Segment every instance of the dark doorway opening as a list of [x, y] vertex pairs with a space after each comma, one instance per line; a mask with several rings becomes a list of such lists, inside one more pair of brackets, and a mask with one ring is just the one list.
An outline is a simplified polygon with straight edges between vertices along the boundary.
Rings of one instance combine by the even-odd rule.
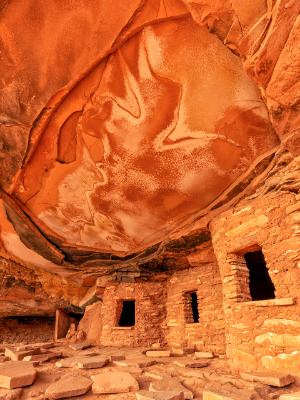
[[189, 292], [185, 293], [186, 308], [185, 312], [186, 320], [187, 323], [198, 323], [199, 321], [198, 301], [197, 291], [191, 291], [193, 292]]
[[257, 250], [259, 251], [249, 252], [243, 255], [247, 266], [249, 270], [249, 285], [250, 293], [252, 300], [266, 300], [275, 298], [275, 288], [268, 271], [265, 260], [262, 250]]
[[131, 327], [135, 325], [135, 300], [126, 300], [122, 301], [122, 307], [118, 325], [121, 327]]
[[78, 325], [83, 316], [83, 313], [76, 312], [72, 311], [70, 311], [66, 308], [67, 309], [57, 309], [56, 311], [55, 326], [55, 333], [54, 335], [55, 339], [65, 338], [69, 335], [73, 334], [75, 335]]

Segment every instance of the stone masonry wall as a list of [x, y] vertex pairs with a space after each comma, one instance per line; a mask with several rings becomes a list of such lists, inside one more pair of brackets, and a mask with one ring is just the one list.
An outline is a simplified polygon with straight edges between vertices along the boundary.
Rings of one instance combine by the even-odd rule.
[[[204, 252], [196, 253], [188, 257], [191, 268], [174, 273], [168, 282], [167, 313], [167, 319], [168, 333], [167, 338], [168, 344], [172, 347], [193, 347], [195, 344], [197, 349], [205, 351], [212, 351], [218, 354], [225, 354], [225, 344], [224, 321], [222, 303], [222, 283], [216, 260], [211, 247]], [[186, 316], [186, 307], [185, 292], [196, 291], [198, 299], [199, 323], [188, 323]]]
[[[223, 213], [213, 220], [211, 224], [212, 239], [223, 282], [224, 310], [226, 325], [226, 339], [227, 355], [232, 366], [237, 369], [270, 369], [295, 371], [299, 372], [300, 352], [300, 308], [299, 304], [300, 262], [299, 228], [300, 216], [300, 196], [287, 191], [266, 194], [262, 197], [242, 202], [232, 210]], [[258, 247], [262, 248], [269, 274], [275, 287], [275, 299], [256, 301], [252, 301], [249, 292], [249, 272], [242, 254]]]
[[[102, 312], [102, 332], [100, 342], [102, 345], [113, 346], [148, 346], [153, 343], [159, 342], [164, 345], [165, 331], [164, 333], [166, 314], [166, 286], [164, 282], [148, 282], [126, 283], [122, 283], [109, 284], [105, 289], [103, 297]], [[121, 300], [135, 300], [135, 327], [119, 327], [117, 319]]]

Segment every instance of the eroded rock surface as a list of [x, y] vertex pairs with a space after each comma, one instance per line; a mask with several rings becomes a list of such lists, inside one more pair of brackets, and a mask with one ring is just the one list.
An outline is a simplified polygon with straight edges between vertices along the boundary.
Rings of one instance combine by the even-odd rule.
[[[11, 63], [3, 81], [2, 100], [5, 126], [19, 130], [14, 137], [20, 147], [14, 145], [13, 152], [7, 151], [2, 159], [11, 166], [6, 172], [2, 187], [20, 201], [7, 205], [8, 215], [17, 232], [28, 247], [48, 258], [59, 260], [59, 254], [46, 238], [62, 250], [60, 262], [78, 251], [97, 254], [104, 253], [123, 255], [137, 252], [168, 238], [171, 233], [193, 216], [207, 213], [228, 188], [238, 184], [266, 153], [275, 151], [280, 139], [297, 132], [297, 82], [298, 60], [297, 56], [299, 3], [293, 0], [285, 7], [283, 1], [265, 3], [261, 0], [241, 8], [238, 2], [174, 1], [153, 1], [133, 2], [116, 14], [107, 1], [100, 5], [93, 1], [87, 8], [78, 2], [75, 8], [47, 7], [40, 1], [35, 7], [27, 6], [7, 5], [2, 10], [5, 22], [1, 33], [5, 41], [4, 65]], [[17, 40], [19, 32], [13, 37], [9, 34], [16, 23], [16, 14], [26, 20], [33, 16], [36, 23], [23, 27], [22, 40]], [[79, 53], [78, 29], [71, 29], [65, 34], [66, 20], [71, 27], [74, 21], [80, 21], [88, 45]], [[40, 39], [38, 50], [29, 40], [38, 30]], [[54, 20], [57, 36], [46, 35]], [[29, 219], [14, 215], [10, 207], [28, 215]], [[1, 231], [6, 249], [11, 247], [7, 234]], [[3, 148], [11, 148], [3, 131]], [[278, 97], [283, 91], [287, 100], [279, 104]], [[47, 54], [42, 63], [40, 57], [43, 45]], [[25, 54], [33, 54], [29, 64]], [[43, 233], [39, 238], [34, 225]], [[22, 73], [17, 66], [22, 61]], [[293, 69], [288, 62], [293, 58]], [[26, 79], [27, 89], [22, 91]]]
[[[117, 6], [109, 0], [50, 2], [30, 0], [24, 2], [1, 2], [0, 14], [0, 317], [57, 317], [55, 337], [76, 344], [62, 350], [64, 358], [58, 362], [79, 374], [91, 376], [90, 368], [112, 368], [109, 373], [120, 373], [126, 367], [142, 389], [149, 389], [144, 379], [162, 379], [150, 386], [170, 391], [165, 380], [176, 380], [178, 389], [193, 387], [191, 395], [199, 396], [205, 387], [215, 396], [249, 399], [269, 397], [257, 383], [206, 372], [216, 360], [202, 360], [205, 354], [228, 355], [230, 367], [256, 373], [263, 369], [299, 372], [299, 247], [300, 153], [299, 86], [300, 2], [296, 0], [130, 0]], [[274, 287], [271, 298], [254, 299], [250, 289], [251, 273], [245, 257], [248, 252], [261, 252]], [[130, 361], [117, 359], [118, 354], [91, 353], [92, 363], [77, 343], [86, 341], [108, 346], [146, 346], [143, 356]], [[49, 327], [42, 325], [36, 334], [17, 332], [20, 323], [3, 319], [0, 335], [5, 343], [49, 340]], [[35, 349], [14, 346], [7, 356], [1, 351], [0, 359], [5, 365], [8, 357], [27, 357], [40, 368], [42, 382], [44, 364], [56, 363], [45, 355], [35, 358], [29, 354]], [[176, 377], [155, 365], [168, 360], [170, 355], [183, 358], [172, 363]], [[124, 302], [131, 302], [132, 314], [129, 322], [124, 316]], [[165, 357], [145, 360], [146, 350], [158, 357], [159, 353]], [[201, 354], [189, 358], [191, 348]], [[74, 359], [79, 359], [84, 370], [79, 369]], [[31, 327], [40, 327], [37, 319]], [[214, 385], [214, 378], [223, 382]]]

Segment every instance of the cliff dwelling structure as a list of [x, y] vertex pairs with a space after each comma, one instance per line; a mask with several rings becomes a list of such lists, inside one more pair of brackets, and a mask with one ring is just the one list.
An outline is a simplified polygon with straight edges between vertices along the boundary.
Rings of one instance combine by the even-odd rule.
[[300, 400], [300, 0], [0, 0], [0, 400], [55, 399], [63, 398], [113, 400]]

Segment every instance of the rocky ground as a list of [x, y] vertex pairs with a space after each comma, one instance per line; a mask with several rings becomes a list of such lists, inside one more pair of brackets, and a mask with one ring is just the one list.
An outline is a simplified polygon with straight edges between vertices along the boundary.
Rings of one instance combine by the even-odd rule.
[[213, 400], [246, 400], [275, 399], [286, 400], [299, 399], [300, 397], [287, 397], [283, 394], [299, 391], [293, 376], [280, 374], [242, 375], [230, 372], [225, 358], [215, 357], [208, 353], [174, 351], [158, 349], [97, 347], [86, 343], [69, 344], [65, 341], [38, 343], [30, 345], [19, 344], [9, 345], [1, 349], [0, 380], [0, 400], [65, 398], [70, 397], [83, 399], [124, 400], [130, 399], [145, 400], [149, 399], [170, 400], [194, 399]]
[[37, 342], [44, 342], [51, 341], [53, 337], [54, 325], [54, 318], [46, 317], [19, 317], [15, 318], [11, 317], [12, 318], [0, 318], [0, 343], [5, 345], [7, 344], [20, 343], [20, 342], [25, 344]]

